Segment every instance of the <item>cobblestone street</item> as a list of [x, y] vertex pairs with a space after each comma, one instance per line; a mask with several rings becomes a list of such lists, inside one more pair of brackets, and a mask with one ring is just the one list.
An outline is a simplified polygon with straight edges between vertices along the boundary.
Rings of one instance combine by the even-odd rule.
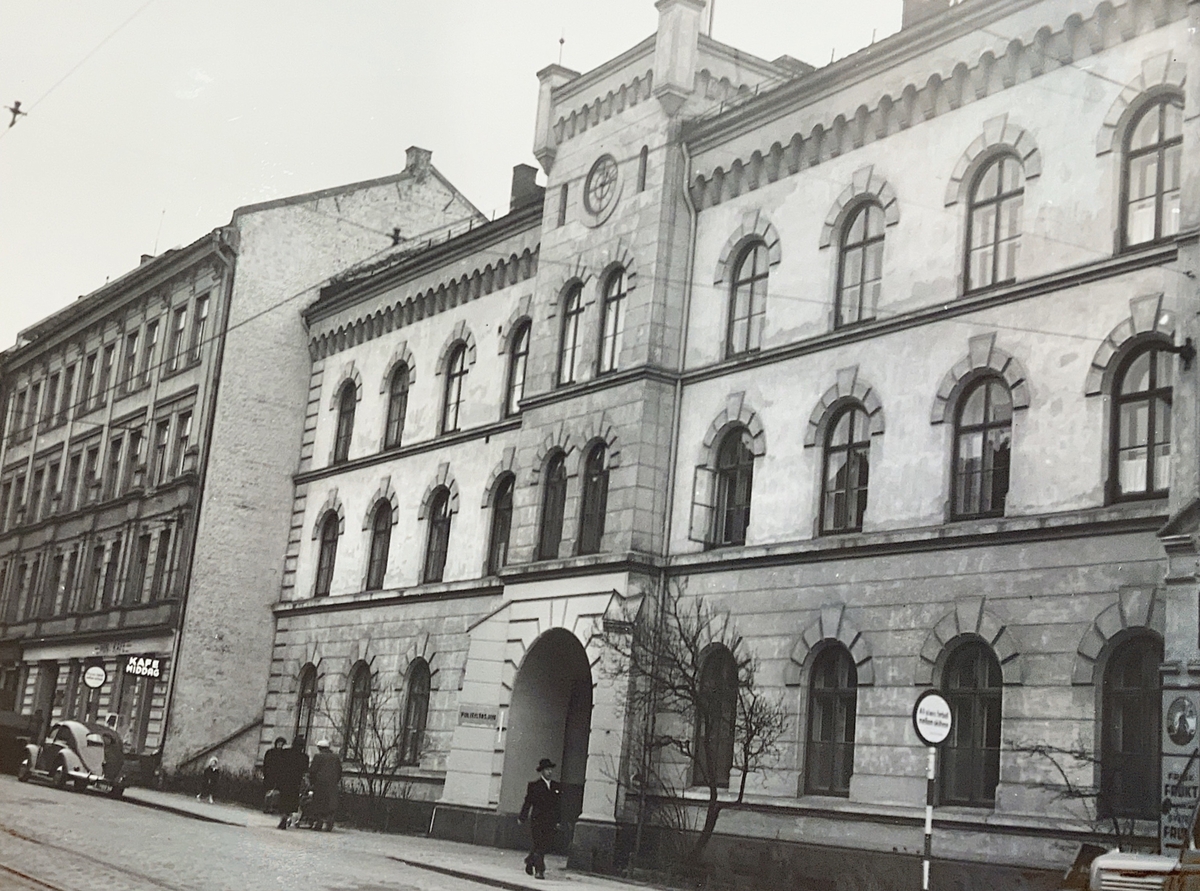
[[[440, 869], [479, 874], [490, 884], [508, 887], [534, 886], [522, 873], [520, 853], [343, 829], [326, 834], [300, 830], [280, 832], [263, 815], [230, 806], [194, 806], [207, 821], [100, 796], [59, 790], [2, 776], [0, 780], [0, 889], [59, 889], [65, 891], [256, 891], [299, 889], [306, 891], [440, 891], [486, 887], [480, 883], [434, 871]], [[538, 883], [538, 888], [620, 888], [618, 883], [564, 874], [561, 859], [552, 863], [548, 881]], [[394, 858], [424, 861], [430, 868], [417, 868]], [[163, 799], [190, 806], [186, 797], [158, 795]]]

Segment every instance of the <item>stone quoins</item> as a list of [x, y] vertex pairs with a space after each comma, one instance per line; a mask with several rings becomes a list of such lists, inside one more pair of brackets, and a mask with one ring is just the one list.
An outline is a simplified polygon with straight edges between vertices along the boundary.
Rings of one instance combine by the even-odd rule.
[[1024, 662], [1023, 655], [1014, 634], [1001, 619], [987, 608], [983, 598], [968, 598], [959, 601], [951, 611], [944, 615], [929, 633], [921, 649], [914, 675], [914, 685], [929, 686], [934, 683], [934, 672], [940, 665], [948, 644], [960, 636], [971, 635], [980, 638], [991, 647], [1000, 665], [1004, 685], [1020, 685], [1024, 679]]
[[396, 368], [402, 363], [407, 369], [408, 375], [408, 385], [410, 389], [416, 382], [416, 364], [415, 359], [405, 340], [396, 347], [387, 364], [385, 372], [382, 377], [379, 392], [383, 394], [389, 394], [392, 376]]
[[1187, 66], [1182, 62], [1175, 61], [1172, 53], [1168, 51], [1148, 58], [1143, 62], [1141, 74], [1122, 89], [1108, 111], [1096, 140], [1096, 155], [1101, 156], [1119, 148], [1124, 134], [1132, 118], [1141, 108], [1141, 100], [1147, 96], [1171, 92], [1182, 92], [1186, 81]]
[[441, 376], [445, 371], [452, 350], [459, 342], [466, 344], [466, 367], [474, 366], [476, 359], [476, 342], [465, 320], [461, 318], [455, 325], [439, 353], [435, 374]]
[[1085, 632], [1078, 646], [1073, 665], [1072, 681], [1073, 685], [1089, 685], [1100, 683], [1101, 678], [1097, 676], [1098, 664], [1105, 649], [1121, 632], [1132, 629], [1147, 629], [1157, 632], [1161, 637], [1165, 632], [1165, 605], [1159, 591], [1148, 587], [1127, 587], [1120, 589], [1117, 600], [1101, 612]]
[[718, 259], [714, 275], [714, 285], [720, 285], [733, 280], [743, 247], [752, 240], [760, 240], [767, 246], [769, 267], [776, 267], [781, 261], [781, 240], [778, 232], [761, 210], [754, 210], [745, 214], [739, 227], [730, 237], [725, 244]]
[[999, 151], [1006, 151], [1016, 156], [1021, 162], [1025, 179], [1030, 180], [1040, 176], [1042, 165], [1040, 152], [1032, 136], [1028, 131], [1008, 122], [1008, 115], [1004, 114], [985, 121], [983, 132], [968, 148], [960, 158], [954, 169], [945, 194], [945, 206], [951, 206], [966, 198], [976, 171]]
[[457, 513], [459, 508], [459, 493], [456, 481], [450, 475], [448, 463], [441, 463], [434, 481], [427, 488], [423, 494], [418, 513], [418, 520], [426, 520], [434, 493], [439, 489], [444, 487], [448, 489], [449, 494], [448, 505], [448, 512], [452, 515]]
[[707, 457], [706, 466], [715, 466], [717, 442], [726, 429], [735, 424], [740, 424], [746, 428], [751, 438], [751, 452], [756, 458], [766, 455], [765, 432], [758, 413], [744, 402], [745, 392], [729, 393], [725, 407], [714, 419], [707, 430], [703, 440], [703, 447]]
[[1025, 369], [1017, 359], [995, 346], [995, 333], [973, 336], [969, 342], [968, 355], [954, 365], [944, 378], [937, 392], [931, 414], [931, 424], [943, 423], [963, 380], [977, 371], [990, 370], [999, 375], [1006, 383], [1009, 389], [1014, 411], [1029, 408], [1030, 396]]
[[838, 603], [822, 606], [816, 618], [803, 630], [792, 649], [789, 662], [784, 669], [784, 685], [789, 686], [800, 686], [809, 667], [812, 653], [823, 641], [838, 641], [848, 650], [856, 666], [858, 686], [873, 686], [875, 679], [871, 648], [865, 637], [845, 616], [845, 604]]
[[339, 403], [342, 391], [347, 381], [352, 382], [355, 388], [355, 399], [356, 403], [361, 401], [363, 393], [363, 386], [362, 375], [355, 365], [355, 361], [351, 360], [343, 366], [338, 378], [337, 384], [332, 391], [329, 406], [330, 411], [337, 411], [340, 407]]
[[1130, 299], [1130, 317], [1119, 324], [1110, 332], [1097, 350], [1092, 360], [1085, 383], [1085, 395], [1090, 396], [1098, 395], [1105, 391], [1115, 369], [1115, 360], [1128, 342], [1139, 335], [1157, 333], [1169, 340], [1173, 338], [1176, 320], [1173, 313], [1163, 308], [1163, 294], [1153, 294]]
[[884, 178], [875, 174], [873, 166], [869, 165], [858, 170], [853, 174], [851, 183], [839, 196], [830, 210], [823, 225], [819, 243], [821, 249], [829, 247], [841, 231], [850, 212], [856, 209], [863, 203], [874, 200], [882, 207], [886, 227], [899, 223], [899, 204], [894, 190]]
[[858, 366], [852, 366], [837, 371], [837, 383], [826, 391], [810, 416], [805, 433], [804, 444], [805, 448], [815, 446], [822, 442], [834, 407], [847, 400], [857, 400], [868, 414], [871, 436], [881, 435], [885, 431], [884, 416], [881, 403], [872, 386], [858, 377]]
[[311, 538], [316, 541], [319, 537], [322, 525], [327, 514], [331, 511], [335, 512], [338, 518], [338, 536], [342, 535], [345, 530], [345, 512], [344, 507], [338, 496], [338, 491], [336, 487], [331, 489], [325, 501], [317, 513]]

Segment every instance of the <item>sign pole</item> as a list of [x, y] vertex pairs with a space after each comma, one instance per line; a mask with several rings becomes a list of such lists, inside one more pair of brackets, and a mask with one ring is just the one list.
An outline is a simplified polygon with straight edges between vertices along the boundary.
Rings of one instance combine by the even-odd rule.
[[931, 857], [933, 813], [936, 788], [936, 746], [931, 745], [927, 747], [928, 756], [927, 767], [927, 787], [924, 832], [924, 845], [922, 871], [922, 891], [930, 891], [930, 865]]
[[913, 725], [919, 739], [927, 748], [926, 794], [922, 870], [922, 891], [929, 891], [930, 884], [933, 816], [937, 785], [937, 747], [949, 738], [953, 723], [953, 712], [947, 700], [934, 690], [926, 690], [917, 699], [913, 709]]

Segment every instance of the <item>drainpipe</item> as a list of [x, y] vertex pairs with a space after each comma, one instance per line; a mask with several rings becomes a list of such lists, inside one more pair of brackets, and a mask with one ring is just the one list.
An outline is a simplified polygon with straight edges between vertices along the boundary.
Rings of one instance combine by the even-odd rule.
[[229, 332], [236, 256], [225, 237], [228, 226], [212, 234], [217, 248], [215, 254], [226, 266], [221, 278], [224, 291], [222, 323], [224, 331], [216, 341], [216, 355], [213, 359], [209, 390], [202, 450], [197, 459], [198, 477], [195, 500], [187, 542], [189, 551], [180, 584], [181, 596], [176, 630], [172, 647], [168, 687], [164, 708], [163, 727], [161, 732], [160, 753], [165, 750], [169, 732], [181, 650], [184, 625], [196, 552], [197, 537], [211, 448], [225, 344]]

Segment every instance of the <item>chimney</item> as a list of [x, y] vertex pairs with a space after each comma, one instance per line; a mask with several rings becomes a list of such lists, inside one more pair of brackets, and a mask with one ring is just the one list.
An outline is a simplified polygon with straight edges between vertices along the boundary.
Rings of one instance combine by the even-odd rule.
[[958, 4], [962, 0], [903, 0], [902, 28], [906, 28], [944, 12], [953, 6]]
[[406, 160], [405, 171], [418, 179], [423, 179], [431, 165], [431, 151], [415, 146], [410, 146], [406, 151]]
[[526, 164], [518, 164], [513, 167], [511, 187], [510, 206], [510, 212], [543, 201], [544, 188], [536, 184], [537, 168]]

